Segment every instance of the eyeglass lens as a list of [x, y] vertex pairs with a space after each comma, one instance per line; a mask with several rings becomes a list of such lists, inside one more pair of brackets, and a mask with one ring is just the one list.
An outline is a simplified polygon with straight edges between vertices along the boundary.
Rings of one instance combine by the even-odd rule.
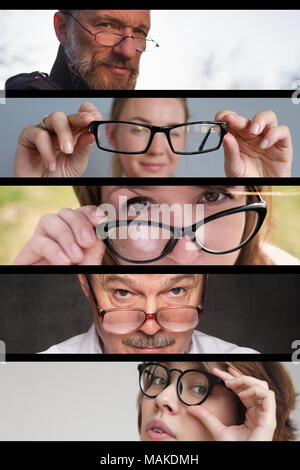
[[[189, 371], [181, 376], [177, 390], [177, 392], [182, 400], [189, 405], [194, 405], [198, 404], [206, 399], [209, 393], [210, 388], [208, 378], [200, 371]], [[169, 379], [167, 371], [165, 368], [159, 365], [152, 364], [143, 369], [140, 381], [141, 388], [144, 394], [154, 398], [157, 396], [169, 385]], [[176, 378], [172, 379], [176, 381]]]
[[[119, 34], [108, 32], [98, 32], [95, 36], [96, 42], [100, 45], [109, 46], [107, 47], [112, 47], [122, 42], [122, 40], [125, 40], [127, 36], [123, 36]], [[146, 39], [145, 37], [133, 37], [135, 38], [130, 37], [134, 42], [136, 49], [141, 52], [153, 50], [156, 46], [156, 42], [150, 39]]]
[[[168, 331], [177, 332], [187, 331], [195, 328], [198, 323], [198, 312], [196, 308], [185, 306], [184, 307], [165, 309], [158, 311], [156, 318], [161, 327]], [[141, 327], [145, 320], [145, 315], [143, 311], [139, 310], [120, 310], [114, 309], [113, 311], [109, 311], [104, 315], [103, 322], [103, 328], [108, 332], [116, 334], [127, 334], [135, 331]]]
[[[124, 153], [140, 153], [146, 151], [151, 135], [151, 130], [144, 126], [131, 123], [112, 123], [100, 123], [98, 129], [98, 144], [103, 150]], [[176, 127], [170, 130], [169, 134], [172, 146], [175, 152], [184, 154], [199, 153], [216, 149], [220, 145], [221, 137], [221, 129], [220, 125], [195, 123]]]

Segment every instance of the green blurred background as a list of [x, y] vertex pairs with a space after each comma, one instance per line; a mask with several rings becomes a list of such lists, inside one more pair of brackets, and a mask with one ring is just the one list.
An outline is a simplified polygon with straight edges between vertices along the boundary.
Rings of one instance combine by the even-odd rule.
[[[55, 212], [64, 207], [77, 208], [79, 205], [71, 187], [67, 186], [1, 186], [0, 191], [0, 265], [11, 264], [18, 253], [31, 236], [41, 216], [46, 213]], [[300, 187], [296, 186], [273, 187], [274, 194], [272, 198], [272, 229], [270, 235], [270, 241], [284, 250], [300, 259]]]

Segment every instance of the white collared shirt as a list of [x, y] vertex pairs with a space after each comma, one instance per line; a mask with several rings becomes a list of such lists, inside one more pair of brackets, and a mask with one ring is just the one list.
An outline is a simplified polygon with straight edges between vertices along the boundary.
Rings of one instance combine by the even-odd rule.
[[[69, 354], [82, 354], [86, 353], [99, 354], [103, 353], [100, 343], [98, 334], [94, 323], [87, 332], [74, 337], [51, 347], [42, 353]], [[203, 333], [197, 330], [194, 330], [187, 353], [204, 353], [208, 354], [223, 353], [257, 353], [257, 351], [248, 348], [240, 347], [217, 338]]]

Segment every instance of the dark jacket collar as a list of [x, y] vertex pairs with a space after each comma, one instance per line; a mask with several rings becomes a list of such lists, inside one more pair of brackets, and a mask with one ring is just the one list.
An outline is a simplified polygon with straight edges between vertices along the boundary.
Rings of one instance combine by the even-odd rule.
[[62, 46], [60, 44], [58, 51], [58, 53], [50, 74], [50, 79], [52, 80], [63, 89], [68, 90], [87, 90], [88, 88], [85, 82], [76, 74], [72, 70], [68, 62], [66, 55]]

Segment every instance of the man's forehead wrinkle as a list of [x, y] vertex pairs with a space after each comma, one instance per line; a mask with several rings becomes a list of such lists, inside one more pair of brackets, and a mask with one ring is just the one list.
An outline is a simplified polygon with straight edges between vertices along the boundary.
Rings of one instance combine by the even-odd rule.
[[134, 27], [134, 28], [139, 27], [149, 29], [150, 27], [150, 14], [149, 16], [149, 20], [147, 21], [139, 19], [136, 20], [136, 14], [133, 12], [125, 13], [124, 10], [95, 10], [89, 11], [85, 14], [85, 18], [94, 22], [97, 21], [115, 21], [125, 26]]

